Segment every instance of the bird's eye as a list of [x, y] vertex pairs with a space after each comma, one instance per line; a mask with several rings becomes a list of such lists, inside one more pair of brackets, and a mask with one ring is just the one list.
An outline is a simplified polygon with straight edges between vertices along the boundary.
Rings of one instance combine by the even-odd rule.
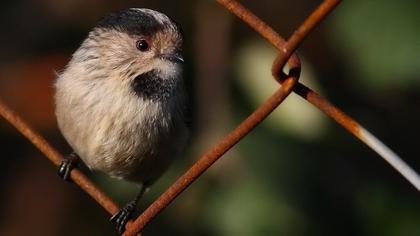
[[144, 39], [140, 39], [142, 40], [138, 40], [136, 43], [136, 46], [138, 50], [144, 52], [149, 50], [150, 48], [149, 43]]

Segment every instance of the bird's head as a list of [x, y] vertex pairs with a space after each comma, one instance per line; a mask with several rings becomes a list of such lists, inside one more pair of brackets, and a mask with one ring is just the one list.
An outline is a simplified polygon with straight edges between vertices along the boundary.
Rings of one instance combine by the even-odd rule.
[[136, 93], [144, 97], [152, 98], [156, 98], [162, 95], [168, 96], [175, 81], [181, 78], [182, 66], [184, 61], [182, 53], [183, 36], [180, 27], [172, 19], [161, 13], [150, 9], [130, 8], [130, 9], [118, 11], [102, 18], [90, 33], [88, 37], [73, 57], [74, 63], [82, 64], [87, 72], [96, 75], [96, 77], [102, 79], [121, 80], [122, 83], [131, 85]]

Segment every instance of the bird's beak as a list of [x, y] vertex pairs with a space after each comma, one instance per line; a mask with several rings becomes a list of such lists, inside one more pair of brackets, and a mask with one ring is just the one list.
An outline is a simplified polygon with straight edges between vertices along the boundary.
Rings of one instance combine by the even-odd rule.
[[184, 63], [184, 59], [180, 50], [176, 50], [170, 53], [160, 55], [160, 58], [174, 63]]

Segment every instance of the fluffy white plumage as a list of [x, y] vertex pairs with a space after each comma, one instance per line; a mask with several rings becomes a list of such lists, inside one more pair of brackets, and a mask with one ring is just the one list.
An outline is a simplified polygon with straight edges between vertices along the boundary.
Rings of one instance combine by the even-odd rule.
[[[169, 18], [162, 14], [148, 9], [129, 9], [133, 11], [138, 11], [146, 17], [156, 20], [152, 28], [154, 32], [144, 32], [143, 36], [138, 33], [126, 32], [131, 28], [104, 27], [105, 23], [95, 28], [81, 46], [74, 54], [66, 69], [60, 74], [55, 84], [56, 92], [55, 96], [57, 121], [63, 135], [70, 145], [87, 166], [92, 169], [102, 171], [112, 176], [148, 185], [161, 175], [173, 159], [184, 148], [187, 137], [184, 114], [185, 102], [182, 73], [182, 65], [166, 59], [161, 56], [172, 53], [182, 45], [182, 38], [175, 25]], [[167, 99], [152, 99], [144, 96], [133, 90], [133, 81], [141, 75], [153, 69], [164, 82], [171, 80], [170, 94]], [[136, 47], [136, 40], [145, 36], [152, 44], [150, 51], [141, 53]], [[143, 25], [139, 31], [148, 29]], [[125, 22], [116, 22], [124, 26]]]

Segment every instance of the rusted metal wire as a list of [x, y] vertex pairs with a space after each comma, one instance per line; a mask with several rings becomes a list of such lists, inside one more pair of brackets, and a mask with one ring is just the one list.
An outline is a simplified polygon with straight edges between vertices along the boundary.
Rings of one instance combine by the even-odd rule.
[[415, 187], [420, 192], [420, 178], [418, 174], [396, 154], [372, 134], [356, 121], [311, 89], [300, 83], [295, 86], [293, 91], [319, 109], [333, 119], [350, 133], [368, 146], [378, 154], [393, 167]]
[[[329, 116], [348, 131], [372, 149], [393, 167], [415, 187], [420, 192], [420, 178], [418, 174], [396, 154], [372, 134], [352, 118], [308, 87], [299, 82], [298, 82], [293, 91]], [[306, 20], [293, 34], [290, 38], [287, 43], [292, 49], [292, 52], [285, 52], [286, 55], [291, 54], [299, 45], [302, 40], [314, 27], [317, 24], [333, 9], [341, 2], [338, 0], [326, 0], [315, 9]], [[274, 74], [278, 74], [278, 70], [285, 62], [284, 57], [278, 56], [273, 63], [272, 72]], [[281, 83], [281, 79], [277, 81]]]
[[[63, 159], [62, 155], [57, 151], [39, 134], [33, 129], [19, 116], [12, 110], [0, 99], [0, 115], [2, 116], [11, 124], [37, 148], [56, 166], [60, 164]], [[76, 184], [83, 190], [87, 193], [100, 205], [108, 212], [111, 214], [115, 214], [119, 210], [119, 206], [109, 197], [102, 191], [92, 182], [79, 170], [76, 168], [71, 171], [71, 177], [72, 181]]]
[[275, 31], [268, 25], [244, 6], [238, 2], [234, 0], [217, 0], [218, 4], [219, 3], [247, 24], [269, 42], [279, 50], [284, 53], [279, 53], [279, 57], [284, 59], [284, 61], [277, 63], [274, 67], [278, 70], [272, 73], [275, 78], [280, 79], [284, 79], [286, 75], [282, 70], [285, 63], [290, 57], [291, 60], [300, 61], [297, 54], [290, 53], [285, 55], [287, 51], [292, 52], [295, 50], [290, 50], [285, 47], [286, 41]]
[[[308, 18], [291, 37], [292, 42], [285, 42], [283, 38], [250, 11], [236, 1], [230, 0], [218, 0], [223, 6], [246, 22], [253, 28], [280, 49], [280, 53], [273, 64], [273, 76], [279, 80], [285, 78], [280, 89], [273, 95], [235, 129], [224, 138], [214, 147], [206, 153], [183, 175], [173, 184], [157, 199], [131, 224], [127, 226], [126, 231], [123, 235], [128, 236], [139, 232], [158, 214], [164, 209], [180, 194], [212, 165], [216, 161], [269, 115], [289, 94], [297, 82], [300, 71], [300, 60], [293, 52], [298, 45], [306, 36], [334, 7], [340, 1], [324, 1]], [[281, 70], [289, 58], [290, 71], [288, 76]]]
[[184, 174], [174, 183], [156, 200], [133, 222], [127, 225], [125, 233], [122, 235], [133, 235], [139, 232], [158, 214], [163, 210], [178, 196], [187, 188], [230, 149], [250, 132], [270, 114], [273, 110], [279, 106], [282, 101], [290, 94], [300, 75], [300, 61], [292, 59], [289, 62], [289, 66], [291, 67], [289, 75], [284, 81], [280, 89], [277, 90], [269, 99], [247, 118], [235, 129], [230, 133], [215, 146], [207, 152]]
[[288, 57], [296, 50], [299, 45], [314, 28], [341, 2], [341, 0], [325, 0], [313, 11], [292, 35], [287, 41], [286, 46], [277, 49], [281, 50], [284, 54], [284, 56], [279, 55], [273, 62], [272, 71], [272, 75], [280, 74], [278, 70], [283, 68]]
[[[211, 150], [207, 152], [183, 175], [174, 183], [156, 200], [131, 224], [127, 226], [126, 231], [123, 235], [127, 236], [132, 235], [142, 230], [144, 226], [148, 223], [159, 213], [165, 208], [180, 194], [224, 154], [244, 137], [273, 111], [290, 93], [298, 78], [296, 75], [290, 75], [284, 82], [282, 87], [278, 90], [261, 106], [215, 146]], [[294, 73], [298, 73], [296, 69]]]
[[[281, 45], [284, 43], [277, 33], [264, 22], [257, 17], [236, 1], [230, 0], [216, 0], [245, 22], [286, 55], [279, 54], [273, 63], [272, 70], [272, 75], [285, 75], [281, 70], [287, 59], [316, 25], [328, 15], [342, 0], [325, 0], [313, 11], [305, 21], [293, 34], [286, 43], [290, 50], [289, 52]], [[308, 87], [298, 82], [293, 91], [309, 102], [330, 117], [377, 153], [411, 183], [416, 189], [420, 191], [420, 176], [396, 154], [372, 134], [364, 128], [356, 121]], [[278, 82], [282, 83], [282, 76], [278, 77], [274, 76]], [[292, 58], [297, 55], [293, 54]]]
[[[299, 58], [294, 52], [302, 41], [341, 1], [337, 0], [325, 0], [317, 7], [291, 36], [287, 42], [268, 25], [235, 0], [215, 0], [245, 22], [278, 49], [279, 53], [272, 65], [272, 73], [274, 78], [283, 85], [255, 111], [236, 128], [205, 154], [157, 199], [134, 221], [127, 223], [125, 235], [138, 235], [143, 228], [178, 196], [231, 148], [250, 132], [270, 114], [293, 91], [321, 110], [351, 133], [377, 152], [401, 173], [420, 190], [420, 183], [418, 175], [396, 155], [354, 120], [309, 88], [298, 82], [301, 67]], [[62, 162], [62, 157], [43, 137], [38, 134], [14, 112], [0, 100], [0, 114], [28, 139], [49, 159], [57, 166]], [[118, 205], [110, 198], [93, 184], [79, 169], [73, 169], [71, 173], [71, 179], [111, 214], [116, 213], [119, 209]], [[283, 68], [287, 61], [290, 67], [288, 74], [283, 72]]]

